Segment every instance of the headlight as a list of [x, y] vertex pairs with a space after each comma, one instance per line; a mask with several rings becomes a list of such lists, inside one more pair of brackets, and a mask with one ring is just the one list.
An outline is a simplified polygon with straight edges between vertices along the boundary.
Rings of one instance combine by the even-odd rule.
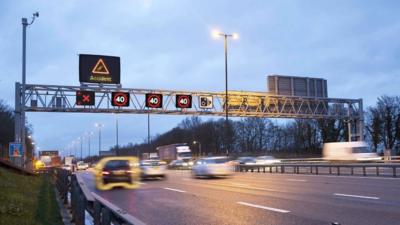
[[191, 162], [188, 163], [191, 167], [193, 164], [192, 160]]

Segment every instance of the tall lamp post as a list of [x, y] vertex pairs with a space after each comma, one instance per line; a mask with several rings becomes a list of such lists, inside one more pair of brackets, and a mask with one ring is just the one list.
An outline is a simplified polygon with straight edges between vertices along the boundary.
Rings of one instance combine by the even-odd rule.
[[99, 154], [100, 156], [101, 146], [101, 128], [104, 127], [104, 124], [99, 123], [95, 123], [95, 127], [99, 128], [98, 129], [99, 137]]
[[[21, 99], [22, 104], [20, 108], [20, 117], [15, 120], [19, 119], [19, 123], [20, 129], [15, 133], [20, 132], [16, 137], [17, 141], [22, 143], [22, 147], [24, 150], [24, 157], [23, 161], [25, 161], [27, 153], [25, 134], [26, 130], [25, 129], [25, 101], [26, 79], [26, 28], [30, 25], [32, 25], [35, 20], [35, 18], [39, 17], [39, 13], [37, 12], [33, 14], [30, 24], [29, 22], [28, 24], [28, 19], [26, 18], [22, 18], [22, 25], [23, 29], [22, 34], [22, 94], [22, 101]], [[19, 141], [18, 139], [19, 136]]]
[[193, 143], [195, 146], [198, 142], [199, 146], [199, 158], [200, 158], [202, 154], [201, 149], [201, 142], [197, 141], [193, 141]]
[[87, 133], [88, 143], [88, 156], [90, 159], [91, 153], [90, 154], [91, 149], [91, 137], [94, 133], [92, 131]]
[[225, 114], [225, 127], [224, 131], [225, 131], [224, 145], [226, 152], [227, 157], [229, 154], [228, 144], [227, 141], [229, 120], [228, 115], [228, 38], [236, 39], [238, 38], [238, 34], [234, 33], [230, 34], [220, 32], [220, 31], [215, 30], [211, 32], [214, 38], [218, 38], [222, 36], [224, 39], [224, 43], [225, 63], [225, 102], [224, 106]]

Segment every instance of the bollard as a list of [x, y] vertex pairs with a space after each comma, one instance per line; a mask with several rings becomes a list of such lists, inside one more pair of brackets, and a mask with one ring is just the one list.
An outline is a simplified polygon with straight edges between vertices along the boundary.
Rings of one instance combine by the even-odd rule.
[[109, 209], [104, 207], [103, 207], [101, 211], [101, 225], [110, 225], [111, 223], [111, 214]]
[[284, 173], [285, 171], [284, 167], [285, 168], [286, 167], [282, 166], [281, 167], [281, 173]]
[[276, 173], [278, 173], [278, 166], [276, 166]]
[[260, 171], [260, 167], [258, 165], [257, 170], [258, 174]]

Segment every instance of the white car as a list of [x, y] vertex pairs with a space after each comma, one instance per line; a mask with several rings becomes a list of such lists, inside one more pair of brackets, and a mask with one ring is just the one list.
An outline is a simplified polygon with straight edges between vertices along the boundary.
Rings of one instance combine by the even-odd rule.
[[82, 161], [79, 161], [77, 164], [77, 170], [85, 170], [89, 168], [89, 164]]
[[144, 179], [152, 177], [166, 178], [166, 163], [162, 161], [158, 160], [142, 160], [140, 163], [141, 174], [141, 178]]
[[70, 171], [72, 171], [72, 167], [74, 166], [70, 165], [62, 165], [62, 167], [60, 168]]
[[212, 176], [227, 176], [231, 175], [233, 171], [232, 166], [229, 165], [229, 161], [228, 158], [224, 157], [207, 157], [209, 158], [204, 158], [197, 160], [194, 164], [192, 168], [192, 174], [194, 177], [207, 176], [211, 177]]
[[281, 163], [281, 160], [277, 159], [276, 159], [272, 156], [260, 156], [256, 158], [256, 165], [268, 165], [277, 163]]

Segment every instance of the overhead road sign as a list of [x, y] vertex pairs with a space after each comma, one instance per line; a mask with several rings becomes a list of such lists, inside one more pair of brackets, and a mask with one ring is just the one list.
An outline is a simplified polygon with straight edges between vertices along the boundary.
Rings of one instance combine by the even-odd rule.
[[151, 108], [162, 108], [163, 102], [163, 98], [162, 94], [159, 94], [149, 93], [145, 95], [146, 101], [146, 107]]
[[21, 143], [16, 142], [13, 142], [9, 143], [9, 157], [22, 157], [24, 153], [23, 148]]
[[129, 106], [130, 98], [129, 92], [112, 92], [112, 100], [111, 102], [112, 106], [124, 107], [128, 107]]
[[95, 105], [95, 92], [93, 91], [76, 91], [76, 105], [81, 106], [88, 106]]
[[211, 96], [199, 96], [199, 107], [203, 109], [212, 109], [213, 107], [213, 97]]
[[99, 55], [79, 54], [79, 81], [82, 83], [94, 83], [115, 84], [120, 84], [120, 57], [110, 56]]
[[191, 108], [192, 106], [192, 96], [190, 95], [182, 95], [178, 94], [180, 95], [176, 95], [176, 108]]
[[45, 151], [39, 151], [39, 156], [58, 156], [59, 154], [60, 153], [56, 150], [47, 150]]

